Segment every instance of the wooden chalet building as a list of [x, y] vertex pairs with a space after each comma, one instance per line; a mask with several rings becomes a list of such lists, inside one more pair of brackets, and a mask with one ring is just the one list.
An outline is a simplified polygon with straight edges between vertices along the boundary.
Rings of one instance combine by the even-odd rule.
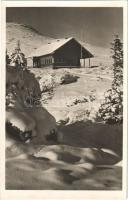
[[73, 38], [62, 38], [64, 39], [59, 39], [53, 40], [37, 49], [28, 56], [27, 60], [28, 66], [32, 66], [36, 68], [41, 68], [50, 66], [54, 68], [65, 67], [80, 67], [80, 59], [89, 59], [89, 66], [90, 64], [90, 58], [94, 57], [90, 52], [75, 39]]

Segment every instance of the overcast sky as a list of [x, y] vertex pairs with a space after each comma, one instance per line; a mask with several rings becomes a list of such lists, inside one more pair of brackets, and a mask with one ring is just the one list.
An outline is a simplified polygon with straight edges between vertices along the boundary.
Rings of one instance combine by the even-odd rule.
[[123, 8], [40, 8], [18, 8], [7, 8], [7, 22], [15, 22], [29, 25], [38, 30], [42, 34], [57, 38], [66, 37], [70, 37], [72, 36], [85, 41], [93, 45], [104, 46], [104, 47], [109, 46], [114, 34], [119, 34], [122, 40], [123, 30]]

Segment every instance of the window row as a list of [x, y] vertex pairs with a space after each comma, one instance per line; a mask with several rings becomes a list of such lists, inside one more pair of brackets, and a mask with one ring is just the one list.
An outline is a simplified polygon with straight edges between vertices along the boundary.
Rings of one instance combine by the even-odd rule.
[[52, 58], [42, 58], [41, 61], [41, 65], [46, 65], [54, 63], [53, 62]]

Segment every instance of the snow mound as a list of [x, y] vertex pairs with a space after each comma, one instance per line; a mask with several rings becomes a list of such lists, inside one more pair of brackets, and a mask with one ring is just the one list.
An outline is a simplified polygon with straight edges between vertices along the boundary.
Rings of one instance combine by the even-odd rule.
[[[26, 135], [24, 134], [31, 135], [32, 142], [39, 143], [45, 143], [49, 142], [46, 137], [47, 136], [54, 133], [55, 136], [56, 134], [56, 140], [58, 137], [58, 133], [57, 131], [56, 122], [54, 118], [47, 110], [43, 108], [40, 102], [41, 94], [41, 92], [39, 84], [34, 75], [28, 70], [19, 70], [15, 67], [9, 66], [7, 66], [6, 93], [6, 122], [10, 124], [11, 127], [7, 130], [9, 132], [8, 133], [12, 131], [16, 135], [17, 133], [17, 137], [20, 133], [21, 137], [21, 138], [26, 137]], [[22, 140], [26, 142], [25, 138]]]
[[34, 155], [35, 157], [40, 158], [48, 158], [46, 159], [51, 160], [57, 161], [59, 160], [64, 162], [74, 164], [72, 163], [80, 164], [89, 163], [93, 165], [111, 165], [116, 163], [119, 161], [119, 157], [110, 153], [108, 153], [100, 149], [94, 148], [85, 148], [75, 147], [67, 145], [49, 145], [51, 146], [46, 146], [40, 147], [40, 148]]
[[12, 124], [12, 126], [14, 126], [18, 128], [19, 129], [24, 132], [27, 131], [34, 130], [36, 125], [35, 121], [28, 115], [27, 114], [26, 112], [18, 112], [18, 111], [14, 109], [9, 109], [11, 110], [7, 110], [6, 115], [6, 120]]

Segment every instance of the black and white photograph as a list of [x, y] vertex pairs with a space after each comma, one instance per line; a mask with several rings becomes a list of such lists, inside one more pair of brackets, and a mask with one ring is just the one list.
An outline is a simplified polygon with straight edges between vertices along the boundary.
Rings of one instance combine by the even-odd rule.
[[12, 6], [6, 7], [6, 31], [5, 68], [6, 79], [5, 107], [6, 111], [5, 118], [5, 190], [27, 190], [88, 191], [122, 191], [123, 187], [123, 121], [123, 94], [124, 47], [123, 28], [123, 7], [100, 7], [88, 7], [79, 5], [74, 7], [62, 6], [58, 7], [54, 6], [19, 6]]

